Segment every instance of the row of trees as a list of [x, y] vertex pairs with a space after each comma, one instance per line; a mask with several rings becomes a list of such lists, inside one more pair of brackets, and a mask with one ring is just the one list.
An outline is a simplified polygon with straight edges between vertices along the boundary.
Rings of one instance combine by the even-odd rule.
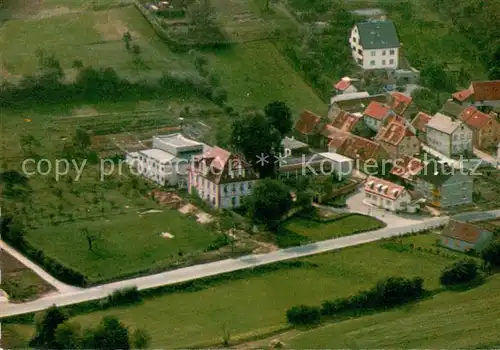
[[144, 349], [149, 347], [151, 338], [145, 330], [141, 329], [137, 329], [132, 332], [117, 318], [112, 316], [105, 316], [95, 328], [88, 328], [82, 329], [78, 323], [69, 321], [68, 316], [60, 309], [54, 305], [42, 313], [37, 315], [36, 320], [36, 331], [34, 336], [29, 343], [30, 347], [41, 349], [107, 349], [111, 350], [120, 349]]
[[221, 105], [227, 101], [227, 92], [218, 86], [214, 85], [217, 81], [189, 74], [182, 74], [164, 73], [157, 81], [144, 81], [132, 82], [119, 76], [113, 68], [102, 68], [84, 67], [80, 61], [75, 61], [75, 66], [78, 70], [75, 80], [69, 84], [65, 79], [65, 74], [59, 61], [53, 54], [49, 54], [39, 49], [36, 53], [39, 61], [39, 70], [34, 74], [23, 77], [17, 85], [4, 81], [0, 86], [0, 106], [15, 106], [20, 105], [25, 106], [29, 103], [57, 103], [72, 102], [80, 100], [90, 101], [107, 100], [114, 100], [136, 96], [150, 97], [161, 95], [163, 99], [166, 93], [177, 96], [197, 96], [209, 99], [215, 103]]
[[301, 305], [290, 308], [286, 313], [286, 317], [288, 322], [294, 325], [305, 325], [319, 323], [322, 315], [331, 317], [343, 312], [353, 311], [360, 312], [371, 309], [385, 309], [401, 305], [420, 298], [424, 295], [425, 291], [423, 287], [423, 279], [418, 277], [410, 279], [399, 277], [390, 277], [377, 282], [375, 286], [368, 290], [360, 292], [352, 296], [323, 302], [320, 307]]

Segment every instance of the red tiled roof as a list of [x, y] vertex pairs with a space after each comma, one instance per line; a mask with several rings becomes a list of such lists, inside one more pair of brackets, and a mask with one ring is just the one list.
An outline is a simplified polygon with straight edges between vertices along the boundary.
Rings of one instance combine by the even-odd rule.
[[348, 133], [342, 133], [344, 134], [339, 134], [334, 137], [335, 138], [330, 138], [330, 140], [328, 144], [329, 149], [332, 148], [336, 150], [340, 149], [346, 140], [350, 138], [351, 135]]
[[364, 187], [365, 192], [378, 195], [392, 200], [396, 200], [406, 189], [402, 186], [398, 185], [389, 181], [385, 180], [372, 176], [370, 176], [366, 181]]
[[320, 133], [321, 135], [326, 137], [330, 139], [332, 139], [338, 136], [340, 136], [345, 133], [344, 132], [330, 125], [325, 125], [323, 129]]
[[335, 84], [335, 89], [342, 91], [346, 90], [352, 84], [350, 79], [344, 78], [343, 77], [340, 81]]
[[403, 94], [399, 92], [391, 92], [392, 100], [390, 104], [390, 107], [398, 114], [403, 114], [408, 107], [412, 102], [412, 98]]
[[223, 169], [228, 161], [231, 155], [231, 153], [230, 152], [216, 146], [212, 148], [211, 148], [206, 152], [203, 154], [202, 158], [205, 159], [212, 159], [211, 165], [218, 169]]
[[464, 90], [456, 92], [457, 93], [452, 94], [452, 97], [456, 100], [462, 102], [466, 100], [471, 96], [473, 95], [473, 91], [470, 87], [469, 89]]
[[405, 136], [415, 136], [406, 126], [397, 122], [391, 122], [388, 126], [381, 129], [376, 138], [379, 141], [385, 142], [394, 145], [399, 145]]
[[473, 93], [474, 100], [477, 101], [500, 100], [500, 79], [495, 81], [489, 81], [471, 82], [471, 86]]
[[331, 124], [332, 126], [336, 128], [342, 130], [340, 131], [350, 132], [353, 128], [360, 120], [361, 118], [348, 113], [341, 113]]
[[402, 157], [404, 158], [397, 159], [393, 167], [390, 172], [392, 174], [403, 179], [408, 180], [412, 180], [415, 175], [419, 174], [424, 167], [423, 162], [419, 159], [413, 157], [407, 156]]
[[477, 242], [480, 237], [482, 231], [486, 231], [485, 230], [477, 226], [467, 223], [454, 220], [450, 220], [449, 224], [445, 228], [441, 234], [442, 236], [451, 238], [473, 244]]
[[386, 118], [389, 113], [390, 109], [391, 108], [381, 103], [374, 101], [372, 101], [368, 106], [363, 113], [364, 116], [367, 116], [381, 121], [382, 120]]
[[305, 110], [300, 116], [299, 119], [295, 125], [295, 129], [299, 132], [303, 134], [311, 134], [313, 131], [316, 125], [320, 122], [321, 118], [321, 117], [309, 111]]
[[350, 134], [348, 136], [337, 150], [337, 153], [353, 159], [358, 159], [361, 161], [366, 161], [369, 159], [375, 159], [381, 152], [385, 153], [382, 149], [380, 145], [376, 142], [357, 136]]
[[429, 115], [423, 112], [419, 112], [416, 117], [415, 117], [411, 123], [416, 129], [422, 132], [425, 132], [425, 127], [432, 117]]
[[474, 129], [478, 130], [483, 128], [489, 125], [494, 119], [489, 115], [479, 111], [476, 107], [470, 106], [464, 110], [460, 116], [460, 119], [464, 121], [467, 125]]

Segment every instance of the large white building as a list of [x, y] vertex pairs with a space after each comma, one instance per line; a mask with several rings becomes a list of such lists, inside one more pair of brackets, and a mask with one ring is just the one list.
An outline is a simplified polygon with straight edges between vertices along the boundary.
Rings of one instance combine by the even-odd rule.
[[392, 21], [370, 21], [356, 24], [351, 31], [349, 42], [354, 60], [365, 70], [376, 69], [397, 69], [399, 64], [399, 53], [400, 43], [396, 29]]
[[473, 132], [471, 128], [466, 125], [463, 121], [449, 117], [440, 113], [436, 113], [429, 121], [426, 126], [426, 140], [428, 145], [432, 148], [448, 157], [451, 157], [455, 155], [461, 155], [465, 153], [472, 154], [473, 148]]
[[188, 183], [188, 189], [189, 193], [196, 193], [204, 200], [216, 208], [232, 208], [239, 207], [243, 202], [245, 197], [251, 194], [258, 177], [250, 165], [243, 159], [225, 150], [218, 147], [213, 147], [202, 155], [195, 157], [193, 163], [189, 168]]
[[201, 154], [209, 148], [202, 143], [189, 139], [178, 133], [166, 135], [153, 136], [153, 148], [126, 154], [126, 162], [139, 174], [163, 186], [170, 186], [187, 187], [187, 180], [188, 168], [194, 156]]
[[365, 198], [365, 202], [374, 206], [396, 212], [404, 211], [413, 213], [417, 211], [418, 205], [412, 198], [410, 194], [403, 186], [372, 176], [370, 176], [366, 181], [364, 186]]

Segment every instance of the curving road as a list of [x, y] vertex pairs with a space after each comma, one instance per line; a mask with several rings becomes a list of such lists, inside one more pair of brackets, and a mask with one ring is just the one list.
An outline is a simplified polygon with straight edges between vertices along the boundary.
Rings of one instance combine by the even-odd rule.
[[[37, 300], [21, 304], [12, 304], [2, 305], [0, 312], [0, 317], [15, 315], [42, 310], [54, 304], [60, 306], [68, 305], [103, 298], [118, 288], [136, 286], [141, 290], [163, 286], [200, 278], [254, 267], [267, 264], [341, 249], [347, 247], [358, 245], [412, 232], [416, 232], [438, 227], [444, 225], [449, 221], [449, 217], [429, 218], [419, 223], [395, 227], [389, 227], [365, 233], [328, 240], [298, 247], [281, 250], [265, 254], [244, 256], [236, 259], [231, 259], [183, 268], [148, 276], [121, 281], [86, 289], [67, 291], [54, 295], [48, 295]], [[457, 216], [460, 220], [471, 221], [482, 221], [500, 217], [500, 209], [488, 212], [466, 213]]]

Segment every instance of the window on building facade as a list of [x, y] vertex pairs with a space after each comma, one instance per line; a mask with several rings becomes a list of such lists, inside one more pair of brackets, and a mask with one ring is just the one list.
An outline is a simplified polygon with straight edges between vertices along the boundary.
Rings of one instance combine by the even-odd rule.
[[358, 49], [358, 54], [362, 55], [362, 50], [360, 49]]
[[236, 204], [236, 197], [232, 197], [231, 199], [231, 203], [234, 207]]
[[236, 184], [232, 184], [232, 191], [235, 192], [236, 190]]
[[375, 65], [375, 61], [373, 59], [371, 62], [370, 60], [370, 65], [373, 66]]
[[228, 185], [224, 185], [223, 190], [224, 188], [224, 193], [227, 193], [228, 191]]
[[245, 188], [245, 184], [243, 183], [241, 183], [240, 186], [240, 191], [243, 192], [244, 192]]
[[252, 188], [252, 182], [249, 182], [248, 185], [248, 190], [251, 190]]
[[371, 55], [372, 57], [376, 56], [376, 51], [371, 51]]
[[382, 60], [382, 65], [386, 65], [386, 60]]
[[382, 52], [382, 56], [386, 56], [386, 50], [383, 50]]
[[389, 62], [391, 65], [394, 64], [394, 59], [390, 59]]
[[353, 42], [357, 42], [357, 41], [356, 37], [353, 37]]
[[217, 185], [213, 184], [213, 192], [217, 191], [216, 190], [216, 186]]
[[390, 55], [395, 55], [395, 50], [393, 49], [390, 50]]

